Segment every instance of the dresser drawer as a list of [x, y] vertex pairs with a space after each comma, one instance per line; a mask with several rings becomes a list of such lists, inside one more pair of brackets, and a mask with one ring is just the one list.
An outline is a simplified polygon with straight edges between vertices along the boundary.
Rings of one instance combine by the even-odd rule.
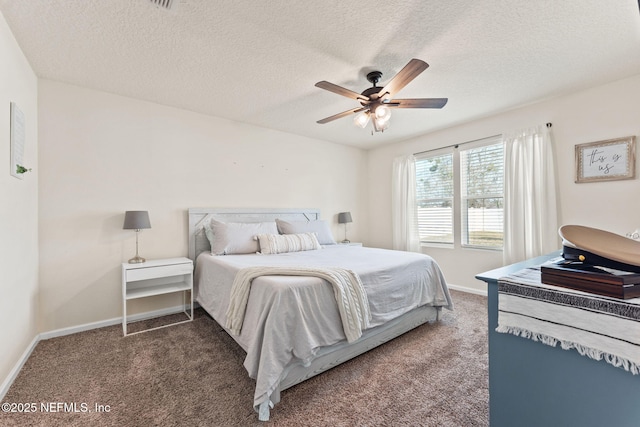
[[190, 274], [193, 268], [191, 263], [182, 263], [184, 264], [179, 264], [150, 267], [145, 267], [129, 270], [126, 272], [128, 282], [157, 278], [174, 276], [186, 274]]

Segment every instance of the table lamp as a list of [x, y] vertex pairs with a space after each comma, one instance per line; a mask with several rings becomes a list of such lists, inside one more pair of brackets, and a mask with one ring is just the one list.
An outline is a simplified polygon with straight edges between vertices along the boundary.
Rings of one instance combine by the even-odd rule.
[[134, 258], [129, 259], [129, 263], [133, 264], [138, 263], [144, 263], [146, 260], [138, 255], [138, 236], [139, 232], [143, 229], [151, 229], [148, 211], [126, 211], [125, 214], [123, 229], [131, 229], [135, 230], [136, 234], [136, 254]]
[[345, 239], [340, 243], [350, 243], [350, 242], [347, 238], [347, 223], [353, 222], [352, 221], [351, 212], [342, 212], [338, 214], [338, 223], [343, 224], [345, 224]]

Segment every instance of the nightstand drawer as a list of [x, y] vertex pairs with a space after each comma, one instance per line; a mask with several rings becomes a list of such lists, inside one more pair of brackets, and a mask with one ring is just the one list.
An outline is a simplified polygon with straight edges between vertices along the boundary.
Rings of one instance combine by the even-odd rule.
[[153, 267], [145, 267], [129, 270], [126, 273], [126, 280], [129, 282], [165, 277], [187, 274], [191, 274], [193, 266], [191, 263], [185, 263], [183, 264], [178, 264]]

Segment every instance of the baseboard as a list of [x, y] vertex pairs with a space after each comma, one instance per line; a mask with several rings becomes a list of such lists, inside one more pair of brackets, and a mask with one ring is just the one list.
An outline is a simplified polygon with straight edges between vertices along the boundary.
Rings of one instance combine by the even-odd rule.
[[[41, 333], [35, 336], [0, 387], [0, 401], [2, 401], [24, 365], [37, 345], [39, 341], [73, 334], [85, 331], [123, 323], [121, 317], [80, 325], [58, 329]], [[138, 321], [182, 312], [184, 309], [184, 305], [180, 305], [163, 309], [146, 312], [128, 316], [130, 322]], [[194, 309], [200, 307], [194, 301]]]
[[458, 291], [470, 293], [485, 296], [489, 295], [488, 294], [487, 289], [482, 289], [472, 288], [464, 286], [452, 284], [447, 283], [448, 288]]
[[36, 335], [23, 353], [14, 367], [10, 372], [8, 376], [4, 381], [0, 387], [0, 401], [3, 401], [6, 394], [26, 362], [35, 348], [37, 344], [40, 340], [40, 336]]
[[[122, 324], [122, 317], [118, 317], [101, 321], [95, 322], [49, 331], [40, 334], [40, 339], [45, 340], [57, 337], [69, 335], [80, 332], [114, 325], [118, 324]], [[128, 316], [128, 323], [178, 313], [184, 310], [184, 306], [180, 305], [163, 309], [146, 312]], [[198, 307], [198, 305], [194, 303], [194, 309]]]

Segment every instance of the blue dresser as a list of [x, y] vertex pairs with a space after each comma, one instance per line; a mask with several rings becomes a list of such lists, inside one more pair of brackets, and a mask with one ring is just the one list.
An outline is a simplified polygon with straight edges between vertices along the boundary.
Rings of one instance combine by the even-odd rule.
[[498, 322], [498, 279], [525, 268], [539, 265], [552, 258], [557, 257], [560, 253], [555, 253], [479, 274], [475, 277], [488, 283], [488, 290], [490, 425], [494, 427], [530, 426], [535, 427], [569, 426], [584, 427], [640, 427], [640, 375], [635, 375], [602, 361], [596, 361], [581, 355], [576, 350], [562, 350], [559, 346], [552, 347], [525, 338], [495, 332]]

